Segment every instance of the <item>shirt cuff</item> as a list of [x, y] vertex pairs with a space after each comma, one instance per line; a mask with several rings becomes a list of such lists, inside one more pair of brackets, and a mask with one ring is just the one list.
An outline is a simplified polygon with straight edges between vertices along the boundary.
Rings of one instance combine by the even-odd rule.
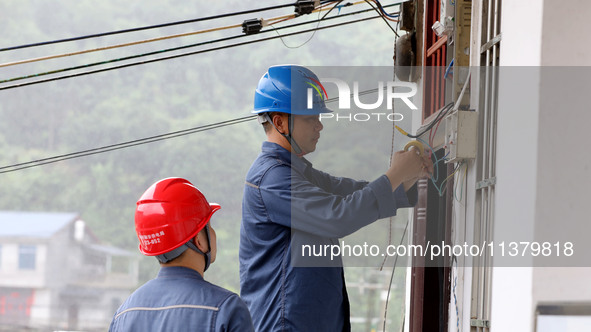
[[418, 197], [417, 184], [415, 183], [409, 190], [405, 192], [403, 184], [399, 185], [393, 193], [393, 198], [396, 203], [398, 209], [399, 208], [412, 207], [417, 203]]
[[[382, 218], [394, 215], [398, 205], [396, 201], [391, 198], [393, 198], [392, 187], [390, 182], [386, 175], [382, 175], [374, 181], [368, 184], [368, 187], [370, 187], [377, 198], [377, 202], [379, 214], [379, 218]], [[394, 211], [394, 214], [391, 212]]]

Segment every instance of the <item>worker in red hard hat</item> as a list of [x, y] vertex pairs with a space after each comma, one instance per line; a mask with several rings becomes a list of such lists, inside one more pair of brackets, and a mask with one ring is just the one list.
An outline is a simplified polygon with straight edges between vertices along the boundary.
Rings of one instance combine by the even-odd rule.
[[217, 204], [208, 202], [202, 193], [187, 180], [180, 178], [167, 178], [157, 182], [147, 189], [138, 201], [135, 216], [135, 227], [139, 242], [139, 249], [144, 255], [156, 257], [161, 264], [161, 268], [156, 278], [148, 282], [135, 291], [115, 313], [109, 331], [254, 331], [249, 311], [243, 301], [234, 293], [205, 281], [203, 275], [216, 257], [216, 234], [210, 223], [211, 216], [222, 207]]

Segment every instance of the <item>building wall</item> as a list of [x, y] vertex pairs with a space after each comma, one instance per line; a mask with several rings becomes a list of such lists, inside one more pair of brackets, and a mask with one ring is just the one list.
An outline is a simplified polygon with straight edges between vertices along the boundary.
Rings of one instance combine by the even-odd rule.
[[[44, 275], [46, 270], [45, 268], [47, 255], [47, 248], [46, 244], [38, 240], [33, 241], [26, 239], [20, 241], [17, 239], [5, 239], [0, 241], [2, 248], [1, 252], [0, 281], [0, 287], [35, 288], [44, 287], [45, 283], [45, 279]], [[36, 261], [34, 270], [23, 270], [19, 269], [19, 244], [36, 245]]]
[[[580, 152], [590, 118], [587, 99], [589, 81], [585, 79], [591, 73], [582, 68], [550, 68], [546, 66], [591, 65], [591, 51], [586, 24], [591, 8], [591, 3], [582, 0], [550, 1], [503, 1], [501, 64], [505, 66], [537, 66], [523, 78], [506, 76], [499, 89], [503, 92], [499, 102], [497, 175], [496, 234], [520, 229], [524, 235], [523, 241], [542, 238], [547, 235], [564, 233], [565, 228], [583, 227], [576, 221], [589, 220], [586, 209], [591, 178], [587, 175], [591, 164], [590, 154]], [[542, 302], [591, 302], [591, 290], [588, 282], [591, 278], [590, 268], [532, 268], [535, 262], [513, 268], [495, 268], [493, 276], [492, 331], [533, 331], [536, 305]], [[512, 95], [508, 87], [515, 87], [514, 79], [523, 83], [519, 91], [527, 96]], [[579, 83], [574, 79], [576, 71], [585, 73], [579, 77]], [[581, 228], [579, 234], [588, 233], [585, 228]], [[505, 71], [519, 72], [514, 67]], [[571, 145], [565, 142], [579, 142]]]
[[500, 66], [539, 66], [541, 62], [542, 36], [541, 32], [543, 19], [544, 5], [543, 1], [537, 0], [520, 0], [518, 1], [503, 1], [502, 6], [502, 18], [501, 22], [502, 42], [502, 48], [500, 62]]
[[[589, 188], [591, 188], [591, 156], [586, 151], [585, 145], [591, 120], [589, 109], [589, 88], [591, 84], [591, 66], [591, 41], [586, 22], [591, 11], [591, 2], [569, 0], [559, 2], [545, 1], [542, 49], [543, 79], [540, 89], [538, 164], [536, 215], [536, 237], [543, 238], [551, 234], [562, 234], [561, 241], [572, 241], [579, 245], [575, 248], [575, 252], [588, 254], [591, 250], [591, 246], [584, 247], [579, 244], [589, 243], [587, 235], [591, 232], [589, 225]], [[542, 267], [534, 269], [533, 284], [533, 304], [544, 303], [583, 302], [591, 303], [591, 267], [578, 267], [590, 264], [591, 260], [585, 257], [584, 262], [579, 259], [562, 268]], [[564, 144], [567, 142], [577, 142], [582, 144]], [[567, 65], [570, 67], [554, 67]]]
[[563, 0], [559, 1], [551, 0], [544, 0], [543, 22], [541, 42], [541, 65], [546, 66], [587, 66], [591, 65], [591, 38], [589, 32], [589, 15], [591, 12], [591, 3], [587, 0]]
[[51, 298], [51, 291], [47, 289], [39, 289], [35, 291], [35, 300], [33, 305], [31, 309], [31, 317], [29, 323], [31, 327], [45, 327], [49, 324], [52, 303]]
[[[519, 69], [513, 70], [506, 66], [539, 66], [541, 62], [541, 50], [543, 6], [542, 2], [537, 0], [525, 0], [521, 1], [504, 1], [502, 8], [501, 31], [503, 35], [501, 47], [500, 63], [506, 75], [502, 75], [499, 86], [497, 157], [497, 173], [494, 239], [505, 237], [516, 227], [520, 227], [521, 241], [527, 241], [532, 238], [535, 221], [535, 192], [537, 184], [538, 132], [539, 88], [534, 67], [528, 74], [528, 83], [522, 81], [522, 89], [515, 89], [515, 82], [520, 82]], [[531, 263], [515, 267], [497, 267], [493, 269], [492, 280], [491, 319], [491, 331], [532, 331], [532, 272]]]
[[[130, 293], [130, 289], [137, 284], [137, 261], [132, 257], [126, 257], [134, 269], [128, 273], [112, 273], [107, 270], [106, 263], [110, 254], [85, 245], [93, 244], [95, 240], [89, 236], [82, 241], [77, 241], [73, 235], [73, 222], [55, 233], [50, 239], [38, 238], [0, 238], [0, 327], [16, 325], [33, 327], [42, 330], [50, 329], [103, 331], [107, 328], [114, 312]], [[36, 264], [34, 270], [19, 270], [19, 244], [36, 244]], [[15, 303], [23, 307], [21, 311], [10, 311], [4, 307], [6, 315], [2, 315], [2, 301], [13, 308]]]

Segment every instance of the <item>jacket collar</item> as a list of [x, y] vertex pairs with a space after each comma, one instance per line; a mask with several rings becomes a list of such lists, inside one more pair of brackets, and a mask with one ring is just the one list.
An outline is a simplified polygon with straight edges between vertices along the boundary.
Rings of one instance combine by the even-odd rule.
[[276, 143], [265, 141], [262, 146], [262, 151], [264, 154], [268, 154], [276, 156], [277, 158], [291, 166], [295, 170], [299, 172], [304, 173], [308, 167], [312, 168], [312, 163], [303, 157], [299, 157]]

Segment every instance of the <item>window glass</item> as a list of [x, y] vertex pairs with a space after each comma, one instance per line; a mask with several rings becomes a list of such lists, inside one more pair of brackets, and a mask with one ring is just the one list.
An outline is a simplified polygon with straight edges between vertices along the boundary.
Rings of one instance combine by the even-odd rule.
[[36, 252], [36, 245], [19, 245], [19, 269], [31, 270], [35, 270]]
[[552, 332], [556, 331], [567, 332], [575, 332], [588, 330], [591, 325], [591, 316], [584, 316], [562, 315], [539, 315], [537, 321], [537, 332]]

